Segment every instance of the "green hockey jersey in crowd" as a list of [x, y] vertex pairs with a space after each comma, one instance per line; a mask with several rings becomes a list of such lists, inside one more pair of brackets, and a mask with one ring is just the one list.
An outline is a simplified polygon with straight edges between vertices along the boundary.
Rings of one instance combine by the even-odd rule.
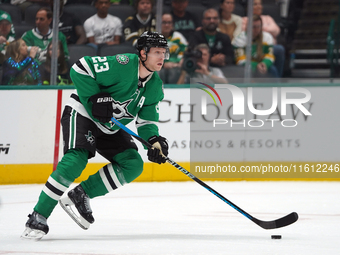
[[[27, 46], [36, 46], [40, 48], [41, 50], [40, 55], [39, 53], [38, 59], [41, 63], [46, 61], [46, 58], [48, 44], [52, 41], [53, 33], [51, 29], [48, 35], [42, 36], [35, 28], [26, 32], [22, 35], [22, 39], [26, 42]], [[58, 32], [58, 40], [60, 40], [62, 44], [64, 51], [65, 57], [68, 61], [69, 57], [69, 53], [67, 45], [67, 41], [65, 36], [62, 32]]]
[[109, 93], [113, 97], [114, 111], [113, 116], [125, 126], [136, 118], [136, 125], [138, 133], [142, 138], [146, 140], [154, 135], [159, 135], [157, 125], [159, 118], [159, 107], [158, 103], [164, 98], [163, 87], [163, 83], [156, 72], [152, 73], [143, 83], [139, 79], [139, 57], [135, 54], [117, 54], [119, 55], [105, 57], [97, 56], [93, 57], [85, 56], [72, 66], [70, 73], [71, 78], [76, 88], [80, 101], [85, 108], [88, 115], [99, 125], [109, 130], [117, 130], [120, 128], [113, 123], [100, 123], [92, 116], [92, 102], [89, 100], [91, 96], [103, 92]]

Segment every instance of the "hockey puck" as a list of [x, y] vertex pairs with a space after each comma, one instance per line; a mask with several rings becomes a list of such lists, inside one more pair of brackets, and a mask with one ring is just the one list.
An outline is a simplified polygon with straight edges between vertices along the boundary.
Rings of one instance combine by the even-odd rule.
[[283, 237], [280, 235], [271, 235], [271, 239], [280, 239]]

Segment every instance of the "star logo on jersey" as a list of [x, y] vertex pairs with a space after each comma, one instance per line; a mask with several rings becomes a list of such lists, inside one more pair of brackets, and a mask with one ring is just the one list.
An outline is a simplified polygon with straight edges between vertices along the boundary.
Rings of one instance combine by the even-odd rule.
[[88, 131], [88, 132], [87, 136], [85, 133], [86, 140], [92, 145], [93, 145], [95, 141], [95, 137], [93, 136], [91, 131]]
[[115, 101], [113, 98], [113, 104], [112, 102], [113, 110], [113, 117], [118, 120], [126, 118], [132, 118], [133, 120], [134, 116], [131, 114], [130, 114], [127, 108], [130, 103], [133, 100], [131, 99], [130, 99], [122, 103], [118, 102], [120, 101]]
[[116, 60], [121, 64], [125, 65], [129, 62], [129, 58], [125, 55], [116, 55]]
[[140, 92], [140, 90], [139, 89], [135, 89], [137, 90], [133, 93], [135, 94], [133, 94], [129, 97], [133, 97], [136, 93], [136, 97], [135, 100], [137, 100], [139, 96]]

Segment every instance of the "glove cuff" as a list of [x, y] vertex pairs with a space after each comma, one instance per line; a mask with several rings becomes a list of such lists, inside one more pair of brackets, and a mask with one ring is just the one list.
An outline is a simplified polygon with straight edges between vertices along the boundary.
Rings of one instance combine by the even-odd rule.
[[148, 139], [148, 142], [152, 145], [157, 142], [159, 141], [158, 138], [158, 136], [156, 135], [153, 136]]

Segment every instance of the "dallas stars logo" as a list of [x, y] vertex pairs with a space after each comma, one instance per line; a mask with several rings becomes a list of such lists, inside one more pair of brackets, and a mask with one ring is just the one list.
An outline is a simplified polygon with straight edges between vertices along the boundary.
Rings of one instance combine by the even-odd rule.
[[112, 103], [113, 109], [113, 117], [118, 120], [125, 118], [132, 118], [133, 120], [134, 116], [131, 114], [130, 114], [127, 108], [130, 103], [133, 100], [131, 99], [126, 101], [122, 103], [118, 102], [120, 101], [115, 101], [113, 98], [113, 105]]
[[116, 58], [117, 61], [121, 64], [125, 65], [129, 62], [129, 58], [125, 55], [117, 55]]
[[88, 131], [88, 132], [87, 136], [85, 133], [85, 136], [88, 142], [92, 145], [93, 145], [95, 141], [95, 137], [93, 136], [91, 131]]

